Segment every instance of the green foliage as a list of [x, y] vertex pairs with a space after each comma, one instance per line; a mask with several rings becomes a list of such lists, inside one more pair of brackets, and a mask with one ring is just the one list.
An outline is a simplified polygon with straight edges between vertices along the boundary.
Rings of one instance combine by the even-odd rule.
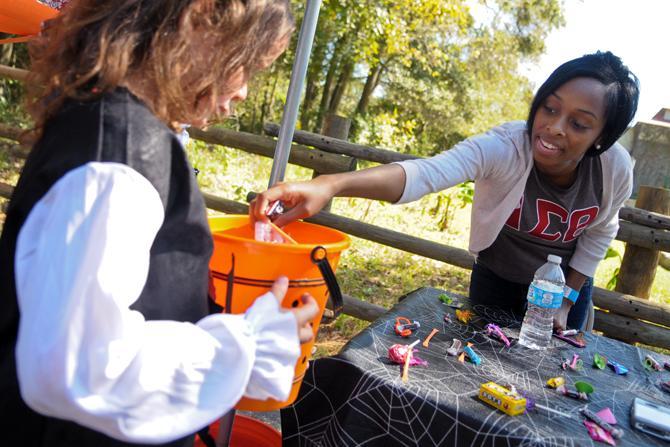
[[437, 227], [440, 231], [444, 231], [448, 230], [453, 219], [456, 211], [472, 204], [474, 196], [474, 182], [465, 182], [455, 187], [434, 194], [435, 200], [435, 205], [426, 210], [430, 216], [438, 218], [438, 222]]
[[[29, 122], [28, 116], [23, 109], [24, 88], [23, 83], [12, 79], [0, 78], [0, 122], [7, 125], [25, 127]], [[20, 68], [25, 68], [28, 64], [28, 56], [27, 49], [25, 44], [7, 44], [5, 45], [0, 45], [0, 64]], [[0, 39], [6, 37], [7, 35], [0, 33]]]
[[616, 287], [620, 270], [620, 265], [622, 260], [622, 256], [617, 250], [612, 247], [608, 247], [607, 251], [605, 255], [604, 259], [617, 258], [619, 262], [619, 266], [614, 268], [608, 281], [607, 280], [606, 288], [613, 291]]
[[[560, 0], [493, 0], [476, 2], [464, 0], [378, 0], [370, 3], [350, 0], [324, 0], [321, 11], [308, 72], [299, 126], [306, 130], [319, 131], [327, 112], [355, 118], [351, 139], [364, 144], [377, 145], [409, 153], [430, 155], [448, 148], [460, 140], [508, 120], [525, 118], [533, 90], [526, 79], [516, 73], [520, 62], [536, 59], [544, 49], [543, 40], [551, 30], [563, 24]], [[240, 126], [246, 130], [259, 130], [264, 121], [279, 121], [288, 84], [293, 54], [287, 53], [270, 72], [259, 75], [250, 89], [251, 97], [240, 109]], [[299, 21], [303, 12], [303, 3], [295, 1], [293, 5]], [[295, 49], [297, 32], [290, 47]]]

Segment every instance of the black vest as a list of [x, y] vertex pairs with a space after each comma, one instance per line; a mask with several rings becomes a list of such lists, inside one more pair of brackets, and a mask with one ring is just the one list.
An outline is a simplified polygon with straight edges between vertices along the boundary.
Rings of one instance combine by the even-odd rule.
[[[149, 180], [158, 192], [165, 210], [164, 221], [151, 248], [148, 278], [141, 295], [131, 307], [142, 313], [147, 320], [170, 320], [195, 322], [208, 314], [207, 291], [208, 264], [212, 251], [212, 239], [207, 222], [205, 205], [195, 179], [194, 173], [176, 136], [150, 112], [148, 108], [126, 90], [119, 89], [94, 102], [68, 102], [58, 114], [46, 124], [43, 135], [31, 151], [9, 205], [0, 243], [0, 445], [92, 447], [137, 445], [118, 441], [69, 421], [43, 416], [29, 409], [20, 397], [14, 355], [20, 314], [17, 305], [14, 271], [14, 260], [17, 235], [32, 208], [60, 178], [73, 169], [92, 161], [124, 163]], [[174, 446], [190, 446], [194, 440], [192, 436], [165, 445]]]

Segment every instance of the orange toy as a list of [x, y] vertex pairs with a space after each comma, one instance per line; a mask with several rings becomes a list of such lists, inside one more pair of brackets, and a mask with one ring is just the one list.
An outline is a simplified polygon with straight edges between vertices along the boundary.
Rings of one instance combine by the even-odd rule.
[[[342, 298], [333, 273], [337, 266], [341, 251], [349, 246], [350, 240], [347, 235], [336, 230], [313, 224], [298, 221], [287, 225], [284, 230], [296, 243], [281, 244], [256, 241], [254, 237], [254, 229], [246, 215], [226, 215], [208, 218], [214, 241], [214, 252], [210, 262], [215, 300], [227, 312], [236, 314], [244, 313], [256, 298], [269, 291], [274, 281], [281, 275], [289, 277], [289, 289], [282, 303], [282, 307], [289, 308], [302, 306], [301, 297], [304, 293], [310, 293], [319, 304], [320, 313], [313, 322], [314, 334], [316, 335], [329, 294], [332, 294], [335, 314], [341, 311], [342, 302], [336, 303], [335, 298]], [[290, 405], [297, 397], [314, 341], [301, 345], [301, 356], [296, 365], [294, 380], [289, 399], [283, 402], [271, 400], [261, 401], [244, 398], [237, 404], [236, 409], [254, 411], [271, 411]]]

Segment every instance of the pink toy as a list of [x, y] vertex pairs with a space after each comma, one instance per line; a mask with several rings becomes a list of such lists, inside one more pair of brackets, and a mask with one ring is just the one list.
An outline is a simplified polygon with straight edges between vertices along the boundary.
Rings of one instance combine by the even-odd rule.
[[407, 355], [409, 351], [409, 349], [412, 349], [412, 353], [409, 364], [411, 366], [419, 365], [424, 366], [428, 365], [428, 362], [419, 358], [413, 354], [418, 350], [409, 347], [409, 345], [395, 344], [389, 348], [388, 354], [388, 358], [393, 362], [399, 364], [404, 364]]

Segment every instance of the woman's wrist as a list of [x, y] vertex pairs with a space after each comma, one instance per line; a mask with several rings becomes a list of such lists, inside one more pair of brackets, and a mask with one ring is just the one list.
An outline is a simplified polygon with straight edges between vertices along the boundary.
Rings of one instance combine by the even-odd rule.
[[350, 173], [339, 173], [337, 174], [333, 174], [321, 176], [326, 187], [329, 195], [331, 198], [333, 197], [345, 195], [349, 182]]
[[565, 301], [569, 302], [571, 306], [576, 303], [577, 300], [579, 296], [579, 291], [573, 289], [569, 286], [566, 284], [564, 287], [564, 291], [563, 295], [565, 303]]

